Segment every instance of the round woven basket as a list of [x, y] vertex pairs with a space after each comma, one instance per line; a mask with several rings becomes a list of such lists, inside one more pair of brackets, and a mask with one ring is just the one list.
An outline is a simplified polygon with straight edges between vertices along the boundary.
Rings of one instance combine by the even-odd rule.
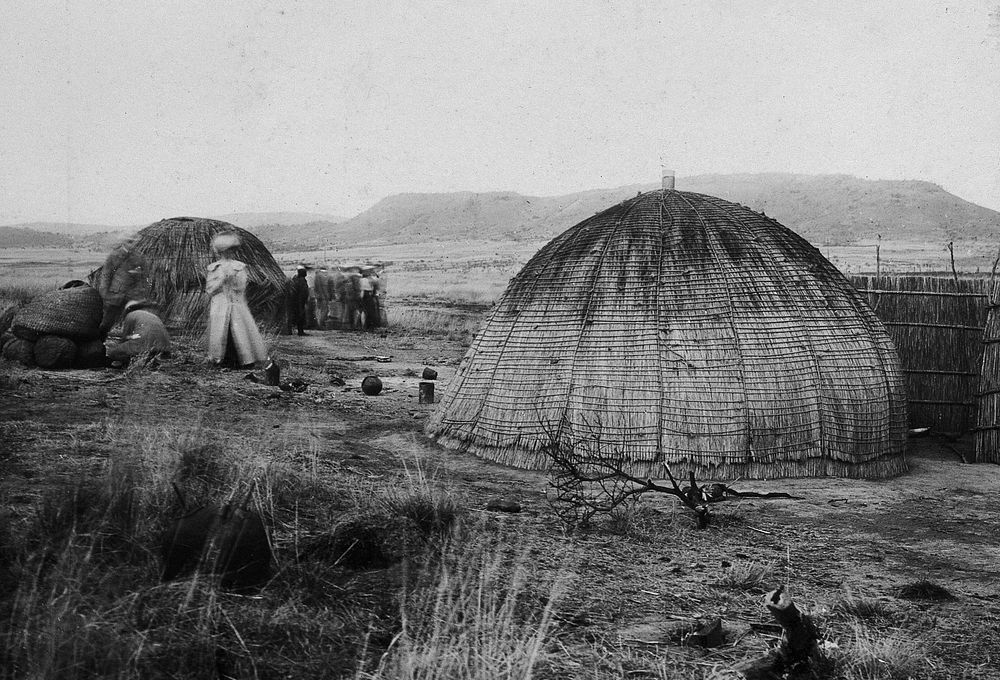
[[59, 335], [74, 338], [88, 339], [97, 337], [100, 333], [98, 329], [103, 313], [103, 303], [97, 290], [89, 286], [84, 286], [50, 291], [38, 296], [25, 306], [18, 310], [13, 319], [15, 333], [22, 337], [31, 333]]
[[74, 341], [66, 337], [55, 335], [44, 335], [35, 342], [33, 350], [35, 362], [42, 368], [51, 369], [57, 369], [68, 368], [72, 366], [77, 354], [77, 347]]
[[77, 346], [77, 351], [75, 363], [76, 368], [100, 368], [106, 366], [107, 361], [105, 344], [100, 340], [97, 339], [81, 342]]
[[35, 365], [33, 350], [33, 343], [23, 339], [15, 337], [4, 344], [2, 352], [3, 358], [12, 361], [16, 361], [26, 366], [31, 367]]

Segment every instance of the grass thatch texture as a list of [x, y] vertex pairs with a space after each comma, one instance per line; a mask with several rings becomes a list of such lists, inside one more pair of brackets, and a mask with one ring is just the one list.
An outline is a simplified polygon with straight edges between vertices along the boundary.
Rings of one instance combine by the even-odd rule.
[[551, 443], [614, 452], [630, 462], [630, 474], [659, 476], [664, 462], [679, 473], [692, 468], [718, 478], [833, 475], [884, 476], [902, 472], [906, 405], [898, 359], [885, 329], [856, 290], [816, 249], [777, 222], [735, 204], [687, 192], [665, 191], [647, 193], [612, 208], [564, 232], [539, 251], [515, 277], [478, 336], [427, 429], [443, 443], [518, 467], [547, 468], [544, 448]]
[[[187, 327], [202, 325], [209, 301], [204, 294], [207, 266], [218, 258], [211, 248], [212, 237], [223, 232], [237, 232], [242, 243], [233, 250], [233, 258], [247, 264], [248, 283], [246, 294], [248, 304], [257, 321], [272, 324], [283, 304], [287, 278], [265, 245], [252, 233], [225, 222], [203, 218], [177, 217], [155, 223], [138, 232], [135, 250], [145, 257], [149, 294], [160, 306], [166, 319], [181, 321]], [[91, 274], [91, 282], [101, 275], [99, 268]]]
[[952, 276], [894, 276], [852, 276], [851, 281], [862, 292], [885, 325], [896, 346], [906, 379], [910, 426], [915, 427], [933, 427], [937, 430], [956, 433], [969, 431], [975, 424], [975, 402], [982, 349], [983, 328], [986, 318], [986, 278], [961, 278], [956, 282]]

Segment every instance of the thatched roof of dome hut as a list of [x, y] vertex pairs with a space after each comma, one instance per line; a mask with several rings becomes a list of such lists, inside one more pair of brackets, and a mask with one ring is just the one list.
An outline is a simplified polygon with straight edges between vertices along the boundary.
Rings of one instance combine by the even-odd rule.
[[847, 279], [808, 242], [774, 220], [739, 205], [696, 193], [666, 190], [638, 195], [574, 226], [543, 247], [515, 277], [475, 339], [426, 429], [444, 445], [515, 467], [539, 469], [550, 467], [546, 449], [554, 444], [583, 456], [616, 457], [636, 476], [664, 477], [664, 463], [676, 474], [690, 470], [715, 479], [821, 476], [882, 477], [904, 471], [906, 404], [898, 355], [882, 324]]
[[[188, 326], [196, 326], [204, 322], [207, 306], [204, 290], [208, 265], [219, 258], [211, 246], [213, 237], [220, 233], [233, 232], [239, 235], [240, 243], [233, 251], [233, 258], [246, 263], [248, 276], [246, 295], [249, 306], [258, 322], [273, 323], [282, 302], [287, 278], [266, 246], [252, 233], [224, 221], [190, 217], [176, 217], [155, 222], [137, 233], [134, 249], [146, 259], [146, 277], [149, 288], [148, 296], [158, 304], [165, 318], [179, 321]], [[100, 268], [91, 274], [91, 281], [96, 281], [100, 275]]]

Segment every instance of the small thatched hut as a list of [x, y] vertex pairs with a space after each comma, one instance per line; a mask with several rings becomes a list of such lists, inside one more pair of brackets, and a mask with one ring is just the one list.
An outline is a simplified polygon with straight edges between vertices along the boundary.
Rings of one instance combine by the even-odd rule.
[[[221, 232], [236, 232], [242, 242], [234, 251], [233, 257], [247, 264], [248, 284], [246, 293], [248, 304], [258, 322], [275, 325], [284, 300], [284, 288], [287, 278], [265, 245], [254, 234], [226, 222], [204, 218], [176, 217], [151, 224], [137, 234], [134, 250], [144, 256], [149, 297], [159, 305], [165, 318], [191, 327], [202, 324], [208, 307], [204, 292], [207, 266], [217, 258], [211, 247], [212, 237]], [[91, 274], [91, 281], [96, 281], [100, 275], [100, 268]]]
[[906, 404], [898, 356], [883, 326], [846, 278], [805, 240], [772, 219], [744, 207], [709, 196], [666, 189], [629, 199], [569, 229], [542, 248], [513, 280], [475, 340], [426, 429], [444, 445], [517, 467], [544, 469], [550, 465], [546, 449], [554, 444], [582, 455], [619, 458], [633, 475], [663, 477], [664, 463], [676, 474], [691, 470], [716, 479], [816, 476], [882, 477], [904, 471]]

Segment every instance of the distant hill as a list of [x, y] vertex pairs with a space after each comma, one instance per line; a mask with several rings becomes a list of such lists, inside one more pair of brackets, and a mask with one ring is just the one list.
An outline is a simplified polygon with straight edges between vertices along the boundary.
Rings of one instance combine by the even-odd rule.
[[36, 230], [25, 227], [16, 227], [2, 226], [0, 230], [0, 248], [26, 248], [71, 247], [74, 242], [74, 237], [68, 235]]
[[[950, 240], [996, 239], [1000, 234], [1000, 214], [951, 195], [936, 184], [919, 181], [865, 180], [845, 175], [767, 174], [707, 175], [677, 178], [677, 189], [717, 196], [768, 214], [816, 244], [844, 244], [881, 235], [885, 240], [906, 240], [944, 243]], [[586, 218], [637, 193], [658, 188], [657, 183], [588, 191], [553, 197], [535, 197], [509, 192], [426, 194], [399, 194], [385, 198], [367, 211], [340, 224], [318, 223], [301, 225], [285, 232], [284, 241], [304, 247], [344, 246], [366, 243], [410, 243], [462, 239], [518, 240], [549, 239]]]
[[36, 231], [75, 236], [83, 236], [100, 233], [119, 232], [137, 229], [137, 227], [127, 227], [97, 224], [86, 224], [62, 222], [31, 222], [5, 225], [9, 227]]
[[346, 217], [304, 212], [265, 212], [261, 213], [237, 213], [212, 217], [211, 219], [225, 221], [253, 232], [259, 227], [272, 226], [294, 226], [320, 222], [339, 223], [348, 220]]
[[846, 175], [802, 175], [771, 173], [766, 174], [706, 175], [678, 179], [678, 188], [721, 197], [763, 212], [816, 243], [843, 244], [862, 239], [873, 239], [880, 234], [884, 239], [945, 243], [951, 240], [997, 239], [1000, 235], [1000, 213], [959, 198], [933, 183], [913, 180], [866, 180]]
[[[818, 245], [841, 245], [882, 236], [885, 241], [901, 240], [943, 244], [949, 241], [1000, 240], [1000, 213], [963, 200], [933, 183], [908, 180], [865, 180], [846, 175], [764, 174], [703, 175], [677, 178], [677, 189], [712, 195], [762, 211]], [[353, 218], [295, 212], [241, 213], [216, 217], [251, 231], [273, 250], [347, 247], [364, 244], [414, 243], [453, 240], [547, 240], [590, 216], [636, 194], [658, 188], [656, 183], [586, 191], [551, 197], [528, 196], [512, 192], [407, 193], [390, 196]], [[51, 234], [83, 237], [100, 245], [109, 245], [137, 227], [126, 229], [102, 225], [79, 225], [41, 222], [10, 226]], [[10, 234], [11, 241], [28, 236]]]

